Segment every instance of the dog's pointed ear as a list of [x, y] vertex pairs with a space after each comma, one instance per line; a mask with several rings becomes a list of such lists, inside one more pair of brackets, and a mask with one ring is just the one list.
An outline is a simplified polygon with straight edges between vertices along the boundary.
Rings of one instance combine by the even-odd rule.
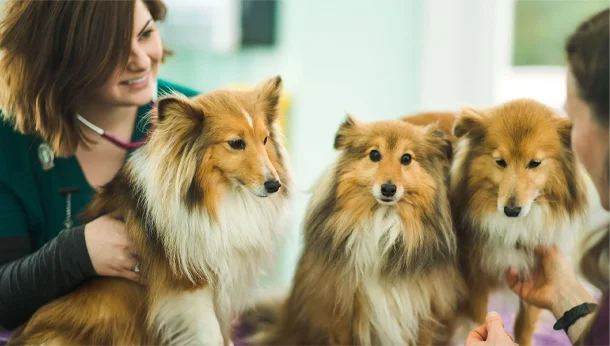
[[444, 158], [451, 161], [453, 156], [453, 149], [452, 144], [447, 134], [439, 127], [438, 123], [434, 124], [428, 125], [424, 128], [425, 130], [425, 136], [428, 142], [433, 146], [439, 149], [442, 153]]
[[172, 118], [179, 117], [185, 118], [186, 117], [196, 120], [203, 120], [203, 112], [195, 110], [190, 100], [185, 96], [178, 94], [174, 94], [160, 98], [157, 103], [156, 110], [157, 121], [160, 123]]
[[568, 118], [562, 118], [557, 121], [559, 122], [558, 123], [557, 128], [561, 143], [564, 148], [571, 151], [571, 141], [572, 123], [570, 119]]
[[483, 122], [485, 116], [484, 116], [482, 112], [469, 107], [464, 107], [458, 117], [453, 128], [453, 135], [457, 138], [459, 138], [469, 134], [475, 137], [484, 136], [485, 132], [485, 126]]
[[347, 113], [345, 120], [341, 124], [335, 136], [334, 144], [334, 148], [338, 150], [344, 149], [350, 146], [354, 139], [354, 136], [358, 135], [361, 122], [353, 116]]
[[278, 75], [265, 81], [257, 88], [258, 96], [258, 104], [262, 109], [265, 114], [268, 123], [270, 124], [276, 122], [279, 112], [279, 103], [283, 86], [282, 78]]

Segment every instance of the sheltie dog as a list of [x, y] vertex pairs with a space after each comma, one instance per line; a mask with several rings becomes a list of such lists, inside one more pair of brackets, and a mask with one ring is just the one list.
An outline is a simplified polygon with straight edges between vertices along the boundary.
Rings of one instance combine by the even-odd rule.
[[98, 278], [88, 281], [71, 293], [44, 306], [35, 314], [11, 344], [179, 344], [231, 344], [231, 323], [236, 314], [249, 305], [262, 268], [272, 253], [275, 238], [281, 230], [289, 196], [290, 180], [278, 122], [278, 101], [283, 81], [278, 76], [249, 91], [218, 90], [189, 99], [177, 94], [160, 98], [158, 105], [158, 122], [146, 144], [132, 154], [118, 174], [95, 198], [85, 215], [88, 220], [109, 213], [124, 220], [139, 256], [145, 286], [120, 278]]
[[334, 147], [340, 151], [337, 159], [322, 176], [315, 189], [309, 204], [304, 225], [304, 248], [295, 274], [291, 291], [279, 311], [267, 325], [267, 330], [253, 330], [249, 341], [258, 344], [368, 345], [373, 344], [393, 345], [438, 343], [445, 342], [450, 336], [458, 301], [465, 290], [458, 268], [457, 245], [452, 223], [446, 181], [449, 168], [447, 155], [450, 148], [441, 131], [434, 127], [423, 128], [399, 121], [361, 122], [348, 115], [336, 134]]
[[[563, 247], [570, 243], [570, 234], [576, 232], [584, 219], [587, 207], [586, 189], [580, 167], [571, 148], [571, 124], [568, 119], [558, 116], [552, 109], [532, 100], [519, 99], [485, 110], [463, 109], [455, 124], [454, 135], [458, 140], [451, 171], [450, 198], [461, 251], [461, 263], [469, 289], [468, 312], [475, 322], [481, 324], [485, 322], [489, 294], [504, 284], [508, 268], [514, 268], [524, 277], [530, 275], [535, 266], [537, 258], [534, 251], [536, 247]], [[514, 327], [515, 341], [521, 345], [530, 344], [539, 312], [537, 308], [521, 303]]]

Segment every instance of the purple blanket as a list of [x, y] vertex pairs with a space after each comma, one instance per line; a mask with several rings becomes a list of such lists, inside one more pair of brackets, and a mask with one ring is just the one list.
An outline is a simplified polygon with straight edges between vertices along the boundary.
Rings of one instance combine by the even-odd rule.
[[10, 332], [5, 330], [0, 330], [0, 345], [2, 345], [6, 343], [10, 335]]
[[[552, 327], [555, 322], [554, 316], [549, 311], [543, 311], [538, 322], [536, 331], [534, 335], [533, 344], [539, 346], [546, 346], [544, 345], [554, 346], [571, 345], [567, 335], [562, 331], [555, 331]], [[518, 298], [513, 294], [509, 292], [507, 293], [493, 295], [490, 299], [490, 303], [489, 310], [494, 310], [501, 314], [506, 330], [513, 336], [513, 323], [518, 307]], [[248, 345], [243, 341], [248, 335], [249, 331], [243, 329], [237, 326], [235, 333], [237, 338], [234, 340], [235, 346], [243, 346]]]
[[[563, 331], [556, 331], [551, 328], [555, 321], [553, 316], [547, 311], [542, 311], [534, 337], [533, 344], [539, 346], [550, 345], [555, 346], [570, 345], [569, 340]], [[492, 297], [490, 301], [490, 310], [498, 311], [502, 315], [506, 330], [513, 335], [513, 323], [518, 304], [516, 297], [506, 294], [499, 294]], [[248, 331], [240, 329], [238, 325], [235, 333], [238, 337], [235, 341], [235, 346], [246, 345], [243, 341], [243, 337], [247, 335]], [[10, 334], [9, 332], [0, 330], [0, 345], [6, 342]]]

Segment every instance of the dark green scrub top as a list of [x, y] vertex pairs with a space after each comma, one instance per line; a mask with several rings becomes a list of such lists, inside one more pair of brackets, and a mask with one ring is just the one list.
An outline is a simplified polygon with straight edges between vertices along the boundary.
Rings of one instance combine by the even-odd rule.
[[[95, 190], [89, 185], [75, 156], [67, 158], [55, 158], [51, 169], [44, 171], [42, 163], [43, 159], [39, 158], [39, 147], [44, 143], [35, 135], [23, 135], [15, 131], [11, 125], [0, 119], [0, 244], [5, 240], [6, 245], [19, 238], [28, 239], [32, 250], [36, 250], [53, 238], [63, 229], [66, 216], [66, 197], [58, 192], [65, 188], [78, 188], [79, 192], [72, 194], [71, 207], [73, 226], [80, 226], [77, 216], [91, 200]], [[131, 140], [136, 141], [144, 137], [147, 127], [144, 117], [150, 108], [150, 104], [138, 108], [136, 125]], [[174, 91], [179, 92], [189, 97], [196, 95], [196, 91], [164, 81], [158, 80], [158, 96]], [[4, 251], [11, 251], [4, 247]]]

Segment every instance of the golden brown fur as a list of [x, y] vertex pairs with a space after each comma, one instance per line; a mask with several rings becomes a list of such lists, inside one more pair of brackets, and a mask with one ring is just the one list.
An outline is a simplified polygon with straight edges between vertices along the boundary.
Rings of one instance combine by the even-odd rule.
[[[248, 305], [247, 299], [256, 282], [260, 267], [273, 247], [274, 236], [272, 224], [281, 224], [280, 216], [287, 200], [290, 183], [277, 122], [277, 103], [281, 89], [281, 79], [277, 77], [268, 81], [255, 90], [246, 92], [216, 91], [189, 99], [176, 95], [160, 99], [158, 107], [159, 121], [147, 144], [135, 153], [113, 181], [98, 194], [84, 216], [87, 221], [110, 212], [124, 220], [140, 259], [142, 277], [148, 285], [142, 286], [124, 279], [103, 277], [88, 281], [71, 293], [46, 305], [37, 312], [10, 344], [124, 344], [213, 343], [218, 340], [203, 340], [198, 330], [191, 329], [192, 316], [199, 313], [197, 305], [189, 311], [191, 300], [180, 300], [182, 296], [201, 298], [214, 297], [214, 316], [206, 315], [219, 323], [225, 345], [230, 342], [230, 324], [234, 314]], [[283, 185], [277, 193], [258, 198], [263, 179], [278, 179]], [[246, 148], [237, 150], [227, 143], [237, 138], [244, 140]], [[177, 307], [173, 302], [185, 304]]]
[[[304, 227], [304, 250], [298, 265], [291, 292], [278, 315], [266, 304], [271, 321], [257, 322], [257, 315], [246, 316], [245, 321], [251, 326], [265, 326], [268, 330], [256, 332], [250, 340], [257, 344], [330, 344], [337, 345], [360, 344], [425, 344], [445, 342], [450, 337], [458, 299], [463, 290], [457, 264], [456, 241], [452, 226], [446, 186], [447, 143], [436, 127], [425, 128], [398, 121], [362, 123], [349, 116], [337, 132], [335, 146], [341, 155], [322, 177], [309, 204]], [[379, 185], [391, 182], [397, 186], [397, 198], [385, 203], [378, 193]], [[369, 156], [374, 149], [380, 153], [381, 159], [374, 162]], [[410, 163], [405, 165], [401, 161], [406, 152], [412, 156]]]
[[453, 136], [453, 127], [455, 122], [457, 118], [457, 114], [452, 112], [423, 112], [410, 115], [406, 116], [401, 119], [406, 122], [419, 126], [426, 126], [436, 124], [441, 131], [443, 131], [447, 139], [454, 145], [457, 139]]
[[[469, 288], [468, 313], [477, 323], [484, 323], [487, 310], [488, 295], [503, 284], [508, 267], [516, 268], [523, 275], [529, 275], [535, 263], [534, 248], [538, 246], [561, 246], [569, 241], [569, 236], [578, 226], [586, 210], [587, 198], [583, 180], [570, 144], [571, 125], [569, 119], [560, 117], [549, 108], [533, 100], [519, 99], [485, 110], [464, 109], [454, 126], [454, 134], [458, 141], [451, 174], [451, 203], [461, 251], [461, 263]], [[539, 312], [536, 308], [522, 304], [515, 323], [515, 341], [521, 345], [530, 344]]]

